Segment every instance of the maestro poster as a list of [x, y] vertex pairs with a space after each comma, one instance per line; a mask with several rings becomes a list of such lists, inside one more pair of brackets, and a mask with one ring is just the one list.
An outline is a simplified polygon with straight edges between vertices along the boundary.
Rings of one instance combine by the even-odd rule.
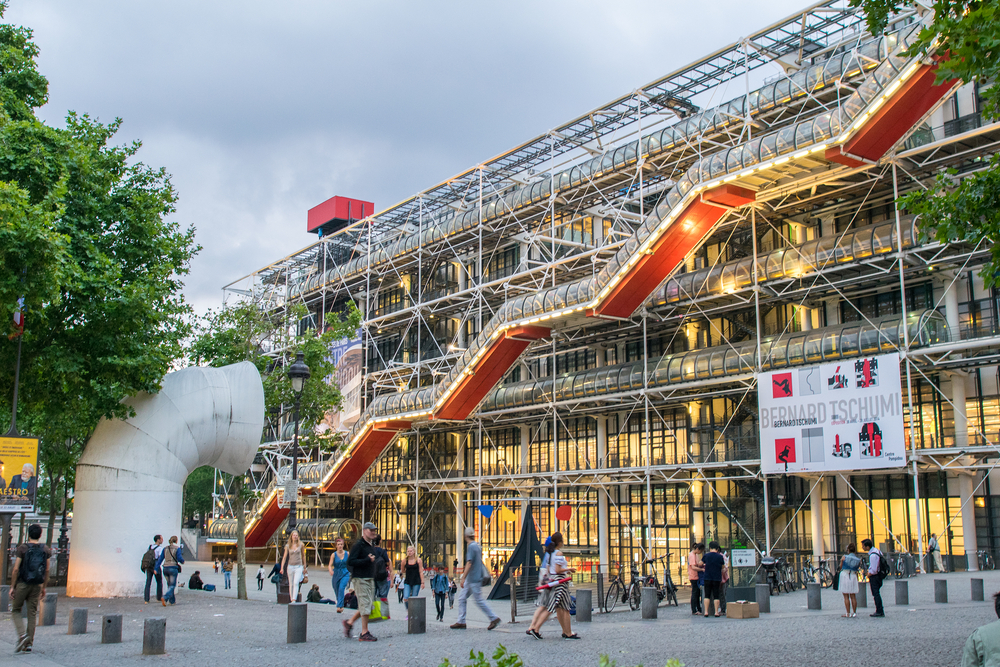
[[37, 467], [38, 439], [18, 437], [0, 437], [0, 513], [14, 513], [34, 510], [37, 482]]
[[761, 468], [764, 474], [861, 470], [904, 467], [906, 446], [903, 423], [899, 355], [893, 353], [801, 368], [773, 371], [761, 374], [758, 380], [758, 396], [760, 415]]

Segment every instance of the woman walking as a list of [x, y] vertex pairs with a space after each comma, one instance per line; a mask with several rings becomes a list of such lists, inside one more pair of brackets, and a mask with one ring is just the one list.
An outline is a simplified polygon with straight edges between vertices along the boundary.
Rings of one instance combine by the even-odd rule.
[[842, 617], [849, 618], [856, 617], [857, 603], [856, 595], [859, 591], [859, 582], [858, 571], [863, 561], [856, 553], [856, 545], [852, 542], [847, 547], [847, 553], [842, 557], [839, 578], [839, 590], [843, 594], [846, 612]]
[[157, 565], [158, 569], [162, 572], [166, 582], [167, 589], [161, 600], [162, 605], [166, 607], [168, 602], [172, 605], [176, 604], [175, 592], [176, 588], [177, 577], [180, 571], [180, 565], [184, 563], [183, 550], [182, 546], [178, 544], [178, 536], [171, 536], [168, 545], [161, 553]]
[[335, 551], [331, 556], [329, 563], [328, 571], [332, 578], [332, 585], [336, 596], [337, 604], [337, 612], [342, 613], [344, 606], [344, 597], [347, 586], [350, 579], [350, 574], [347, 568], [348, 553], [345, 549], [345, 543], [343, 539], [338, 537], [335, 541]]
[[726, 562], [721, 552], [719, 542], [713, 541], [709, 544], [710, 552], [703, 556], [704, 569], [705, 589], [704, 616], [708, 617], [713, 609], [715, 617], [721, 617], [721, 603], [717, 604], [720, 599], [723, 576], [726, 569]]
[[289, 597], [292, 602], [298, 601], [299, 587], [303, 578], [305, 561], [304, 546], [301, 541], [297, 530], [292, 530], [285, 548], [282, 560], [281, 573], [287, 577], [289, 585]]
[[691, 611], [694, 616], [702, 612], [700, 578], [705, 568], [701, 560], [702, 554], [704, 550], [704, 545], [700, 543], [695, 543], [692, 548], [687, 557], [687, 572], [691, 587]]
[[560, 579], [566, 578], [575, 571], [568, 563], [560, 548], [563, 544], [563, 537], [560, 532], [556, 532], [551, 535], [546, 551], [548, 555], [545, 572], [545, 576], [549, 586], [550, 593], [545, 612], [536, 614], [529, 632], [537, 639], [541, 639], [540, 629], [551, 613], [555, 613], [562, 629], [562, 638], [569, 640], [581, 639], [578, 635], [571, 630], [570, 617], [571, 602], [568, 582], [557, 583]]
[[406, 557], [401, 565], [399, 574], [403, 577], [403, 593], [404, 603], [408, 610], [408, 602], [409, 598], [418, 596], [421, 588], [425, 584], [424, 571], [422, 560], [416, 556], [414, 546], [407, 546]]

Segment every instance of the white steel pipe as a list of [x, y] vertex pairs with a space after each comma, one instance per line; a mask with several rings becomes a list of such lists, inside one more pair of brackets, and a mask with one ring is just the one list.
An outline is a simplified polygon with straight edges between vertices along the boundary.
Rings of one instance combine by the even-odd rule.
[[245, 362], [221, 368], [187, 368], [166, 375], [159, 394], [139, 394], [124, 401], [135, 410], [135, 416], [127, 420], [103, 420], [94, 432], [77, 467], [72, 548], [66, 594], [75, 597], [120, 597], [141, 595], [146, 578], [138, 564], [155, 533], [164, 535], [164, 541], [181, 532], [183, 486], [190, 472], [206, 464], [235, 475], [248, 471], [260, 443], [264, 418], [264, 398], [261, 378], [254, 364]]

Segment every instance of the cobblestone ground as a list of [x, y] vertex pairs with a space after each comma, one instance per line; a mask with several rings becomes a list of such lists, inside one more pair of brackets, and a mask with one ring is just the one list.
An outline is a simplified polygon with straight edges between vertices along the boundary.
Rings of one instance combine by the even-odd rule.
[[[543, 628], [544, 641], [534, 640], [523, 634], [530, 620], [521, 616], [517, 624], [509, 624], [509, 602], [494, 603], [494, 610], [506, 620], [497, 630], [486, 632], [486, 620], [478, 610], [470, 607], [468, 631], [449, 630], [458, 609], [446, 610], [445, 623], [428, 620], [426, 635], [407, 635], [402, 607], [391, 597], [392, 620], [371, 624], [379, 642], [372, 644], [344, 639], [339, 626], [344, 616], [328, 605], [309, 605], [308, 644], [285, 645], [286, 609], [273, 604], [273, 586], [258, 594], [253, 581], [250, 601], [235, 600], [235, 590], [215, 593], [180, 590], [176, 607], [165, 607], [136, 600], [59, 599], [56, 626], [37, 628], [34, 654], [13, 656], [14, 632], [9, 613], [0, 613], [0, 665], [139, 665], [166, 658], [141, 656], [142, 623], [147, 617], [167, 617], [167, 659], [189, 665], [238, 666], [309, 664], [438, 666], [446, 656], [454, 662], [467, 658], [470, 648], [490, 653], [501, 643], [520, 655], [528, 667], [596, 667], [600, 654], [608, 654], [622, 667], [640, 664], [656, 667], [675, 657], [688, 666], [759, 665], [956, 665], [966, 638], [975, 627], [997, 619], [988, 596], [1000, 589], [1000, 572], [981, 573], [987, 592], [987, 603], [971, 603], [969, 574], [923, 575], [908, 580], [910, 605], [895, 606], [894, 579], [883, 587], [887, 619], [870, 619], [871, 606], [855, 619], [843, 619], [842, 595], [832, 590], [823, 591], [823, 611], [807, 611], [804, 590], [772, 597], [772, 612], [759, 619], [744, 620], [692, 617], [685, 601], [688, 589], [682, 589], [680, 608], [660, 607], [658, 621], [642, 621], [638, 612], [595, 613], [593, 622], [573, 625], [584, 639], [572, 642], [563, 641], [554, 619]], [[124, 642], [116, 645], [100, 645], [101, 614], [124, 614]], [[83, 636], [67, 636], [69, 610], [74, 607], [89, 608], [90, 632]], [[950, 604], [933, 603], [933, 578], [948, 580]], [[325, 595], [330, 593], [329, 577], [313, 575]], [[223, 578], [200, 566], [209, 583], [221, 583]], [[429, 619], [434, 619], [433, 600], [428, 600]]]

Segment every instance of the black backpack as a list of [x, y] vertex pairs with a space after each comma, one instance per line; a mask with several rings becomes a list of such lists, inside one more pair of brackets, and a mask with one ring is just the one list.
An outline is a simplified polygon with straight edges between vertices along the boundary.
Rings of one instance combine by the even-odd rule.
[[890, 574], [890, 569], [887, 560], [883, 554], [879, 551], [877, 552], [879, 560], [877, 576], [884, 578], [888, 577]]
[[142, 557], [140, 568], [142, 572], [154, 571], [156, 559], [155, 554], [155, 545], [151, 545]]
[[19, 579], [25, 583], [35, 585], [44, 584], [47, 570], [47, 559], [44, 547], [37, 544], [32, 544], [28, 546], [19, 570]]
[[387, 562], [380, 553], [374, 560], [374, 581], [380, 582], [382, 581], [386, 581], [388, 577], [387, 570]]

